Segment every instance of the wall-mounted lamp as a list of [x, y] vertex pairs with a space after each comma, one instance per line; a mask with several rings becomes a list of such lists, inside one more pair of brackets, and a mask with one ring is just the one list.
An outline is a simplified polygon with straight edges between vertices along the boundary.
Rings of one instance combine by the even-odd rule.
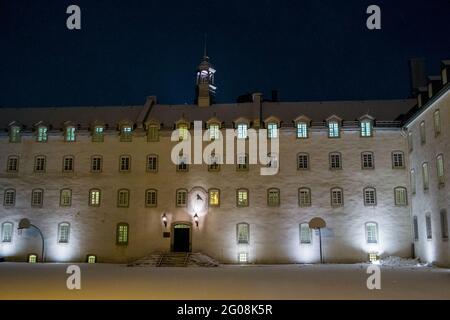
[[165, 213], [162, 215], [162, 220], [164, 224], [165, 227], [167, 227], [167, 217]]
[[199, 218], [196, 212], [194, 216], [194, 221], [196, 225], [197, 228], [199, 224]]

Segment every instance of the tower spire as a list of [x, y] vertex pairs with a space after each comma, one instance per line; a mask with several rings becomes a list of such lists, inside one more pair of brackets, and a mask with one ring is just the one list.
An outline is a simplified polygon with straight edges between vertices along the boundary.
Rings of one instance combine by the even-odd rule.
[[207, 33], [204, 33], [204, 53], [203, 58], [206, 59], [208, 58], [207, 53]]

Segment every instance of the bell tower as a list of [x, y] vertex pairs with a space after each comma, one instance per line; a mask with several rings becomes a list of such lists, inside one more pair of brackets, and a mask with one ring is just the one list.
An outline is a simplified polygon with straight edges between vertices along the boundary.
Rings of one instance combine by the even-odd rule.
[[205, 40], [204, 49], [204, 53], [203, 58], [197, 69], [196, 88], [196, 99], [195, 103], [200, 107], [207, 107], [214, 103], [215, 93], [217, 88], [214, 84], [214, 75], [216, 71], [211, 65], [209, 61], [206, 50], [206, 38]]

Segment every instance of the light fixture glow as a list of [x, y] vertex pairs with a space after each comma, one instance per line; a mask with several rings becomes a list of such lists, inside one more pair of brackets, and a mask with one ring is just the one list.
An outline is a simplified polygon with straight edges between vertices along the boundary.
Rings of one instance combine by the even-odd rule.
[[194, 221], [197, 227], [198, 227], [199, 223], [199, 218], [196, 212], [194, 216]]

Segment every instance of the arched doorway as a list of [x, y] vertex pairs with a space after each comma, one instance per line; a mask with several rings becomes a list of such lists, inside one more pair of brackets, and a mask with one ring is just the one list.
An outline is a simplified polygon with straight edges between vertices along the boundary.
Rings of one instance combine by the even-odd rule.
[[175, 222], [172, 226], [172, 231], [171, 252], [191, 252], [191, 231], [192, 227], [191, 223], [185, 222]]

